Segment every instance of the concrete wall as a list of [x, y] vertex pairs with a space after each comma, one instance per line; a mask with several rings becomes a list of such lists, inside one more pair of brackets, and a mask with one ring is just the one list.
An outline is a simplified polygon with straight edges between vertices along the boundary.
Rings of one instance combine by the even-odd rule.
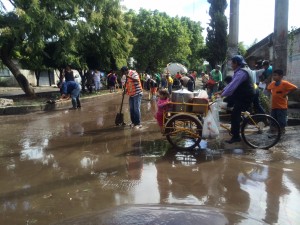
[[[4, 70], [0, 70], [0, 86], [17, 87], [19, 86], [18, 83], [13, 75], [9, 70], [5, 69]], [[21, 73], [26, 77], [28, 81], [32, 86], [36, 86], [37, 84], [36, 78], [34, 72], [34, 71], [27, 70], [21, 69], [19, 65], [18, 66], [19, 68]], [[49, 81], [48, 75], [48, 71], [42, 71], [40, 75], [39, 85], [42, 86], [50, 86]], [[56, 85], [58, 78], [59, 77], [55, 76], [53, 69], [50, 74], [51, 81], [51, 85]]]
[[[296, 85], [300, 88], [300, 28], [294, 32], [294, 40], [288, 39], [288, 46], [287, 69], [287, 73], [285, 79], [290, 81]], [[251, 68], [253, 68], [257, 60], [269, 60], [272, 64], [273, 58], [273, 34], [271, 34], [265, 38], [251, 47], [247, 50], [247, 54], [245, 57], [247, 62]]]
[[287, 79], [296, 85], [300, 88], [300, 33], [299, 31], [296, 35], [295, 33], [294, 39], [293, 41], [289, 41], [288, 55], [287, 64]]

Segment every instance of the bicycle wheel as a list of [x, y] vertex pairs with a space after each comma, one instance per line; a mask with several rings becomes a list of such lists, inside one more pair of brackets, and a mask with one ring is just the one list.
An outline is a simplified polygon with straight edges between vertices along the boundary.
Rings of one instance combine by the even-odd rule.
[[202, 126], [199, 120], [195, 117], [191, 115], [185, 114], [178, 114], [173, 116], [167, 121], [165, 131], [166, 137], [170, 144], [177, 149], [182, 150], [190, 150], [196, 147], [200, 143], [201, 139], [202, 130]]
[[268, 149], [277, 144], [280, 139], [281, 135], [280, 127], [277, 121], [272, 117], [268, 115], [264, 114], [258, 114], [256, 115], [252, 115], [244, 119], [244, 120], [241, 127], [241, 134], [244, 141], [248, 145], [253, 148]]

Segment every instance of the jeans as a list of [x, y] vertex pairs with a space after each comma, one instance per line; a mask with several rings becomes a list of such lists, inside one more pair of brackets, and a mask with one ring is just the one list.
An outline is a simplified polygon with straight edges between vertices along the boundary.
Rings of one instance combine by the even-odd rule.
[[287, 125], [287, 109], [272, 109], [271, 114], [271, 116], [275, 119], [276, 119], [279, 124], [281, 128], [285, 128]]
[[94, 83], [95, 83], [95, 90], [98, 91], [100, 90], [100, 81], [96, 81], [96, 79]]
[[79, 98], [80, 92], [80, 86], [78, 86], [78, 87], [72, 90], [71, 95], [72, 104], [73, 108], [81, 107]]
[[135, 125], [140, 125], [141, 119], [141, 112], [140, 110], [142, 97], [142, 93], [139, 93], [138, 95], [131, 97], [130, 95], [129, 99], [129, 103], [130, 113], [131, 122]]

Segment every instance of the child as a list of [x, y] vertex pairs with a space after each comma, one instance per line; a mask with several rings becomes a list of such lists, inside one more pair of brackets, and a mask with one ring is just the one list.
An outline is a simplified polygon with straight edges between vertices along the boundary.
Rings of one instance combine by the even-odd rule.
[[149, 85], [150, 89], [149, 96], [149, 100], [156, 99], [157, 88], [157, 84], [155, 80], [152, 78], [150, 78]]
[[156, 121], [157, 119], [158, 124], [160, 127], [161, 133], [163, 133], [163, 114], [164, 110], [168, 109], [169, 103], [170, 103], [169, 98], [169, 93], [167, 89], [160, 89], [159, 92], [159, 98], [157, 102], [157, 111], [155, 115]]
[[275, 118], [278, 122], [282, 130], [283, 135], [285, 132], [285, 127], [287, 124], [287, 116], [288, 100], [287, 95], [291, 92], [296, 90], [297, 86], [285, 80], [283, 80], [283, 70], [278, 69], [273, 72], [272, 79], [273, 77], [273, 82], [271, 83], [267, 86], [267, 90], [271, 92], [272, 96], [271, 116]]

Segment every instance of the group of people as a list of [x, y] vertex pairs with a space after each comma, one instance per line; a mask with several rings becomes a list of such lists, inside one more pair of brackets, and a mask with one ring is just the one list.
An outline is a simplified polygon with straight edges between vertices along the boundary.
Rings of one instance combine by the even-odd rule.
[[[283, 79], [284, 75], [284, 71], [280, 69], [273, 70], [268, 61], [262, 62], [262, 69], [255, 74], [248, 67], [244, 59], [241, 55], [235, 55], [231, 60], [231, 66], [234, 72], [233, 77], [226, 77], [223, 82], [220, 66], [211, 71], [210, 76], [206, 74], [202, 74], [202, 81], [206, 86], [211, 78], [215, 81], [210, 87], [210, 96], [217, 95], [224, 97], [224, 101], [227, 101], [229, 105], [233, 107], [231, 115], [231, 127], [232, 139], [225, 141], [230, 144], [241, 141], [240, 132], [241, 112], [248, 111], [253, 103], [259, 113], [265, 113], [259, 102], [259, 89], [258, 87], [260, 83], [265, 83], [265, 89], [270, 94], [272, 99], [271, 104], [271, 114], [279, 123], [283, 132], [287, 123], [288, 94], [297, 89], [295, 85]], [[149, 89], [151, 97], [155, 96], [158, 90], [157, 109], [155, 116], [162, 133], [163, 131], [163, 111], [169, 107], [174, 79], [178, 79], [182, 85], [188, 88], [188, 90], [193, 91], [195, 87], [195, 77], [191, 75], [184, 75], [177, 73], [173, 79], [168, 72], [164, 75], [156, 74], [152, 76], [144, 73], [141, 77], [135, 70], [131, 70], [124, 66], [121, 69], [122, 80], [123, 87], [129, 97], [129, 109], [131, 122], [130, 127], [141, 128], [141, 102], [143, 94], [143, 89]], [[65, 73], [65, 82], [60, 84], [62, 99], [71, 97], [72, 101], [72, 109], [81, 108], [79, 97], [81, 87], [75, 80], [69, 67], [67, 67]], [[111, 92], [114, 91], [114, 83], [117, 79], [114, 71], [111, 71], [108, 76], [112, 78], [109, 84]], [[225, 87], [219, 87], [225, 82]]]
[[[173, 79], [168, 72], [164, 75], [156, 74], [152, 76], [148, 74], [143, 74], [139, 75], [136, 71], [128, 69], [129, 68], [125, 66], [121, 68], [122, 80], [125, 75], [126, 79], [125, 90], [129, 98], [129, 109], [131, 121], [130, 127], [141, 128], [141, 112], [140, 110], [143, 91], [145, 89], [149, 91], [149, 99], [156, 99], [157, 91], [158, 93], [157, 105], [158, 109], [155, 116], [162, 133], [163, 131], [163, 111], [169, 105], [170, 101], [169, 99], [172, 92], [173, 83]], [[188, 90], [193, 91], [195, 86], [196, 73], [193, 72], [194, 75], [182, 75], [178, 72], [175, 76], [174, 79], [178, 79], [183, 86], [188, 88]]]
[[[240, 133], [241, 111], [249, 111], [251, 105], [258, 96], [258, 88], [255, 88], [257, 81], [254, 80], [253, 73], [247, 66], [247, 64], [241, 55], [237, 55], [231, 58], [231, 66], [234, 71], [234, 74], [230, 83], [222, 90], [216, 93], [224, 97], [229, 98], [228, 103], [232, 104], [233, 108], [231, 115], [231, 127], [232, 139], [225, 141], [230, 144], [241, 141]], [[270, 73], [270, 65], [266, 64], [265, 65], [267, 73], [262, 73], [264, 76], [263, 81], [266, 82], [266, 89], [271, 95], [272, 100], [271, 103], [271, 116], [277, 120], [284, 134], [285, 128], [287, 124], [288, 94], [297, 89], [295, 85], [283, 79], [284, 73], [282, 69], [276, 69]]]
[[105, 79], [104, 74], [99, 71], [101, 70], [95, 69], [97, 70], [92, 70], [86, 71], [83, 77], [84, 78], [82, 82], [83, 84], [83, 90], [84, 92], [86, 87], [90, 94], [91, 92], [92, 94], [93, 90], [97, 93], [98, 92], [102, 89], [104, 85], [103, 84], [106, 80], [106, 85], [110, 92], [115, 92], [117, 88], [120, 88], [119, 85], [118, 77], [117, 72], [116, 70], [110, 70]]
[[214, 93], [215, 93], [223, 88], [223, 76], [221, 70], [221, 66], [216, 64], [215, 69], [213, 69], [208, 75], [207, 71], [202, 71], [201, 73], [201, 77], [203, 85], [203, 89], [206, 89], [209, 97], [210, 98], [212, 97]]

